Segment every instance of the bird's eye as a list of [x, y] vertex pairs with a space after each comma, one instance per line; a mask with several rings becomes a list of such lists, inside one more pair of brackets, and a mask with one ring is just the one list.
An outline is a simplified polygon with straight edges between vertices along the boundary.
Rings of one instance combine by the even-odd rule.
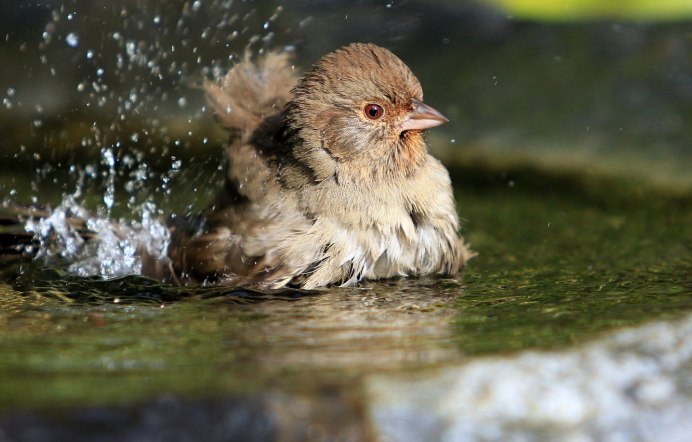
[[372, 120], [376, 120], [382, 117], [384, 113], [384, 109], [380, 106], [376, 104], [367, 104], [364, 108], [364, 112], [366, 116], [366, 117]]

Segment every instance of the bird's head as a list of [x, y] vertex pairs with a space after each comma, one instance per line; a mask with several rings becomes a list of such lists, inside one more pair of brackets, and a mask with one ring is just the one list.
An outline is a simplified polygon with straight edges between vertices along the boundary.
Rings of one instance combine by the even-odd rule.
[[[423, 103], [423, 93], [419, 81], [408, 67], [390, 51], [372, 44], [355, 43], [337, 50], [321, 58], [299, 81], [293, 92], [293, 98], [287, 109], [288, 120], [301, 141], [299, 149], [304, 149], [312, 152], [321, 150], [328, 154], [329, 159], [345, 165], [362, 175], [379, 176], [393, 176], [410, 175], [423, 164], [428, 154], [422, 131], [448, 121], [441, 113]], [[320, 158], [320, 155], [303, 155], [307, 158]]]

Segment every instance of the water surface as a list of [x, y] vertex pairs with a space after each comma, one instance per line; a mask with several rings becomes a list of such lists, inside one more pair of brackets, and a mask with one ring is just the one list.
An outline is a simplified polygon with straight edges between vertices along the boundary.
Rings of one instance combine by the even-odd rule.
[[35, 263], [4, 274], [0, 304], [0, 408], [5, 409], [59, 409], [66, 406], [133, 404], [168, 394], [191, 398], [209, 398], [279, 391], [319, 398], [325, 388], [357, 396], [359, 381], [364, 375], [411, 372], [458, 363], [481, 354], [500, 354], [528, 348], [565, 348], [616, 328], [662, 318], [675, 317], [692, 309], [691, 278], [692, 214], [689, 195], [635, 186], [628, 182], [551, 175], [535, 170], [517, 170], [504, 176], [461, 167], [451, 170], [458, 187], [457, 197], [467, 236], [478, 256], [454, 279], [431, 278], [370, 282], [356, 288], [330, 288], [314, 292], [288, 291], [270, 293], [232, 290], [224, 287], [171, 287], [137, 276], [108, 281], [79, 277]]

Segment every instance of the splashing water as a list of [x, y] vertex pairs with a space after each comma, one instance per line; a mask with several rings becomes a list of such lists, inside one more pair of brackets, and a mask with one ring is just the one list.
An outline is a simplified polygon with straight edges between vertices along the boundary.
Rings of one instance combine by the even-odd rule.
[[[39, 66], [34, 83], [51, 82], [54, 77], [65, 83], [63, 101], [50, 103], [50, 98], [36, 98], [34, 132], [38, 136], [46, 128], [49, 115], [61, 114], [67, 102], [73, 103], [60, 124], [77, 124], [87, 129], [79, 144], [66, 146], [75, 160], [45, 163], [46, 154], [33, 153], [35, 160], [44, 162], [38, 169], [31, 204], [48, 204], [41, 195], [41, 182], [69, 186], [71, 180], [77, 184], [74, 193], [63, 192], [60, 204], [44, 218], [27, 222], [26, 230], [34, 234], [39, 243], [38, 257], [46, 261], [67, 264], [70, 271], [83, 276], [98, 275], [109, 278], [142, 272], [141, 252], [145, 250], [154, 259], [167, 260], [169, 233], [161, 218], [168, 205], [175, 180], [180, 180], [182, 160], [177, 152], [207, 144], [209, 134], [196, 133], [200, 119], [209, 120], [199, 85], [204, 78], [221, 76], [249, 42], [260, 52], [272, 46], [275, 33], [269, 30], [282, 13], [283, 6], [266, 9], [225, 0], [171, 2], [157, 0], [112, 6], [106, 2], [82, 3], [65, 1], [52, 10], [38, 41]], [[30, 107], [27, 88], [20, 85], [8, 89], [3, 103], [7, 109], [16, 106], [25, 111]], [[68, 165], [68, 177], [54, 178]], [[111, 220], [113, 213], [127, 214], [117, 221]], [[189, 202], [183, 210], [193, 211], [195, 202]], [[50, 150], [50, 136], [44, 136]], [[70, 72], [79, 72], [79, 76], [69, 76]]]
[[168, 229], [157, 217], [161, 214], [152, 203], [145, 203], [140, 209], [140, 221], [132, 221], [120, 219], [117, 223], [105, 217], [92, 216], [88, 210], [76, 202], [74, 195], [68, 195], [48, 217], [28, 221], [24, 229], [34, 233], [40, 244], [37, 257], [48, 262], [65, 261], [70, 263], [68, 270], [81, 276], [98, 276], [109, 278], [141, 273], [142, 267], [141, 253], [145, 252], [154, 259], [166, 264], [170, 235]]
[[84, 245], [85, 240], [79, 235], [77, 226], [70, 220], [89, 219], [88, 211], [75, 202], [75, 195], [67, 195], [59, 206], [51, 212], [49, 216], [37, 219], [30, 219], [25, 226], [26, 231], [33, 233], [40, 243], [37, 257], [52, 260], [56, 258], [71, 260], [75, 259]]

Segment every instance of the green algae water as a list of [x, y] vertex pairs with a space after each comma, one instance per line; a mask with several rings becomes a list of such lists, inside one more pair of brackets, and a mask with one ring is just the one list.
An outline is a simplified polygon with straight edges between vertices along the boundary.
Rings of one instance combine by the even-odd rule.
[[481, 354], [501, 354], [522, 349], [563, 349], [619, 327], [678, 316], [691, 310], [692, 200], [685, 192], [667, 192], [624, 181], [581, 176], [564, 176], [520, 169], [496, 177], [494, 170], [451, 168], [466, 236], [478, 255], [456, 279], [429, 278], [371, 282], [357, 288], [331, 288], [318, 291], [258, 292], [213, 286], [171, 287], [137, 276], [108, 280], [80, 277], [35, 263], [5, 270], [0, 300], [0, 407], [5, 410], [30, 409], [56, 410], [74, 406], [131, 405], [167, 394], [190, 398], [209, 398], [281, 391], [316, 398], [327, 388], [357, 398], [357, 380], [368, 375], [416, 371], [453, 364]]
[[634, 324], [649, 319], [674, 316], [692, 307], [692, 209], [690, 195], [667, 194], [648, 189], [646, 185], [575, 176], [536, 182], [537, 173], [522, 171], [514, 179], [501, 179], [507, 185], [474, 192], [461, 192], [460, 198], [471, 242], [481, 253], [463, 274], [464, 295], [457, 300], [459, 314], [455, 321], [456, 335], [464, 352], [493, 352], [535, 347], [561, 347], [582, 341], [595, 333], [614, 327]]

